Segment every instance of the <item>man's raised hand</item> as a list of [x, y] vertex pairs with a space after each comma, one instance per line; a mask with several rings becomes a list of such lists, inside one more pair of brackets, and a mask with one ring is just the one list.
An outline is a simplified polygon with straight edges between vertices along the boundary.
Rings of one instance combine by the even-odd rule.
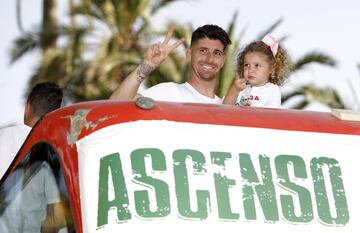
[[154, 68], [160, 65], [168, 56], [168, 55], [180, 45], [184, 42], [184, 38], [181, 39], [172, 44], [169, 44], [174, 32], [174, 28], [175, 27], [171, 26], [168, 31], [166, 36], [163, 42], [162, 43], [158, 43], [151, 46], [146, 53], [144, 61], [144, 63], [149, 65], [153, 67]]

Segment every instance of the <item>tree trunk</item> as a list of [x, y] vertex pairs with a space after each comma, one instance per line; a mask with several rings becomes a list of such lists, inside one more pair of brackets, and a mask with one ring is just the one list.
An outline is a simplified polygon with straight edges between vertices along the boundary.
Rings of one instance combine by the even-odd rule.
[[58, 13], [58, 7], [57, 0], [43, 0], [43, 8], [42, 29], [42, 35], [41, 46], [44, 53], [46, 49], [57, 46], [56, 45], [57, 35]]

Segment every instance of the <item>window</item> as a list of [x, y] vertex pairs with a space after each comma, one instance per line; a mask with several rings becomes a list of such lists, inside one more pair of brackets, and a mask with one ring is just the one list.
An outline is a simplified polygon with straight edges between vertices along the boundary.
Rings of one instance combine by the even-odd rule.
[[48, 143], [39, 143], [34, 145], [25, 157], [0, 187], [0, 232], [54, 232], [69, 233], [75, 231], [74, 224], [69, 203], [69, 197], [62, 169], [56, 152]]

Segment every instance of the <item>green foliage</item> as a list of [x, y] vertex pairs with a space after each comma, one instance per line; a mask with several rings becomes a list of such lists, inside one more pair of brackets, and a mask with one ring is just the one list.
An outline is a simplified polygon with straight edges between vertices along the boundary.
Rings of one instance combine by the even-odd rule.
[[329, 66], [334, 67], [336, 66], [336, 62], [334, 59], [327, 55], [319, 52], [309, 52], [295, 62], [292, 67], [292, 72], [296, 72], [296, 71], [304, 69], [306, 65], [308, 65], [312, 63], [316, 63]]
[[[298, 88], [290, 94], [282, 94], [282, 103], [286, 103], [288, 101], [293, 97], [298, 96], [302, 96], [303, 100], [291, 108], [298, 109], [303, 109], [312, 102], [316, 101], [321, 103], [332, 108], [346, 108], [338, 93], [333, 89], [328, 87], [326, 88], [318, 88], [314, 87], [310, 84], [303, 86]], [[336, 67], [336, 61], [331, 57], [323, 53], [319, 52], [309, 52], [301, 57], [299, 59], [292, 63], [291, 74], [305, 69], [311, 64], [326, 65], [324, 66]]]
[[39, 47], [40, 42], [40, 38], [38, 37], [39, 33], [33, 33], [29, 32], [24, 34], [15, 40], [13, 48], [10, 51], [10, 62], [11, 64], [17, 61], [26, 54], [32, 51], [38, 47]]
[[[165, 0], [152, 1], [136, 0], [101, 0], [83, 0], [70, 9], [70, 25], [54, 26], [47, 24], [23, 35], [15, 41], [11, 54], [11, 62], [15, 62], [25, 54], [37, 48], [42, 49], [42, 42], [52, 41], [55, 34], [59, 42], [54, 46], [49, 47], [42, 51], [40, 62], [32, 75], [31, 83], [47, 80], [55, 81], [64, 87], [67, 98], [74, 102], [107, 98], [119, 84], [134, 68], [137, 64], [141, 62], [144, 50], [157, 35], [153, 33], [149, 24], [150, 15], [173, 1]], [[184, 59], [174, 55], [172, 60], [163, 65], [156, 74], [160, 81], [166, 81], [170, 73], [174, 73], [175, 81], [181, 81], [178, 69], [183, 69]]]
[[288, 94], [284, 94], [282, 97], [282, 102], [285, 102], [294, 97], [299, 96], [300, 96], [304, 97], [291, 108], [298, 109], [302, 109], [312, 102], [316, 101], [321, 103], [332, 108], [341, 108], [341, 109], [345, 108], [345, 106], [340, 97], [334, 89], [328, 88], [324, 88], [322, 89], [310, 86], [311, 85], [307, 85], [298, 88], [294, 91]]
[[[144, 51], [154, 40], [158, 40], [160, 36], [164, 36], [168, 27], [159, 32], [152, 29], [149, 23], [152, 16], [160, 9], [177, 0], [80, 0], [77, 5], [71, 6], [69, 13], [70, 24], [55, 26], [51, 24], [45, 24], [25, 33], [15, 40], [10, 57], [11, 63], [15, 62], [26, 54], [36, 49], [42, 50], [40, 61], [32, 76], [31, 83], [47, 80], [55, 81], [63, 87], [67, 98], [72, 102], [101, 99], [106, 99], [119, 84], [142, 60]], [[245, 26], [239, 35], [235, 35], [237, 27], [236, 23], [238, 16], [237, 11], [233, 16], [227, 30], [233, 43], [226, 50], [226, 61], [220, 75], [216, 92], [220, 97], [224, 96], [234, 79], [235, 59], [243, 37], [246, 31]], [[189, 70], [184, 52], [179, 53], [180, 47], [157, 69], [152, 73], [147, 81], [147, 85], [151, 86], [161, 82], [172, 81], [181, 83], [186, 81]], [[313, 88], [309, 85], [297, 89], [292, 93], [283, 96], [283, 103], [295, 96], [300, 95], [304, 97], [304, 101], [293, 107], [302, 108], [310, 102], [316, 100], [333, 107], [342, 108], [344, 105], [336, 92], [331, 89], [319, 89]], [[330, 66], [336, 66], [335, 60], [321, 52], [309, 52], [293, 63], [292, 69], [293, 73], [306, 68], [310, 64], [318, 64]], [[174, 39], [185, 38], [185, 47], [190, 45], [191, 34], [194, 29], [191, 25], [180, 25], [175, 22], [167, 22], [175, 27]], [[259, 40], [265, 35], [273, 31], [282, 23], [283, 19], [280, 18], [260, 33], [255, 40]], [[43, 44], [57, 39], [57, 43], [44, 48]], [[285, 41], [288, 36], [282, 36], [278, 41]]]

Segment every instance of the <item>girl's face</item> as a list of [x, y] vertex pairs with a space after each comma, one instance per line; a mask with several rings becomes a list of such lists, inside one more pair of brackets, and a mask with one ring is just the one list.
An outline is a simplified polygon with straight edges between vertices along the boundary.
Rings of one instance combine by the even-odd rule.
[[245, 53], [244, 62], [244, 76], [248, 84], [250, 84], [253, 86], [259, 87], [265, 85], [268, 81], [270, 77], [271, 73], [271, 62], [266, 55], [263, 54], [258, 52], [250, 52], [246, 54]]

